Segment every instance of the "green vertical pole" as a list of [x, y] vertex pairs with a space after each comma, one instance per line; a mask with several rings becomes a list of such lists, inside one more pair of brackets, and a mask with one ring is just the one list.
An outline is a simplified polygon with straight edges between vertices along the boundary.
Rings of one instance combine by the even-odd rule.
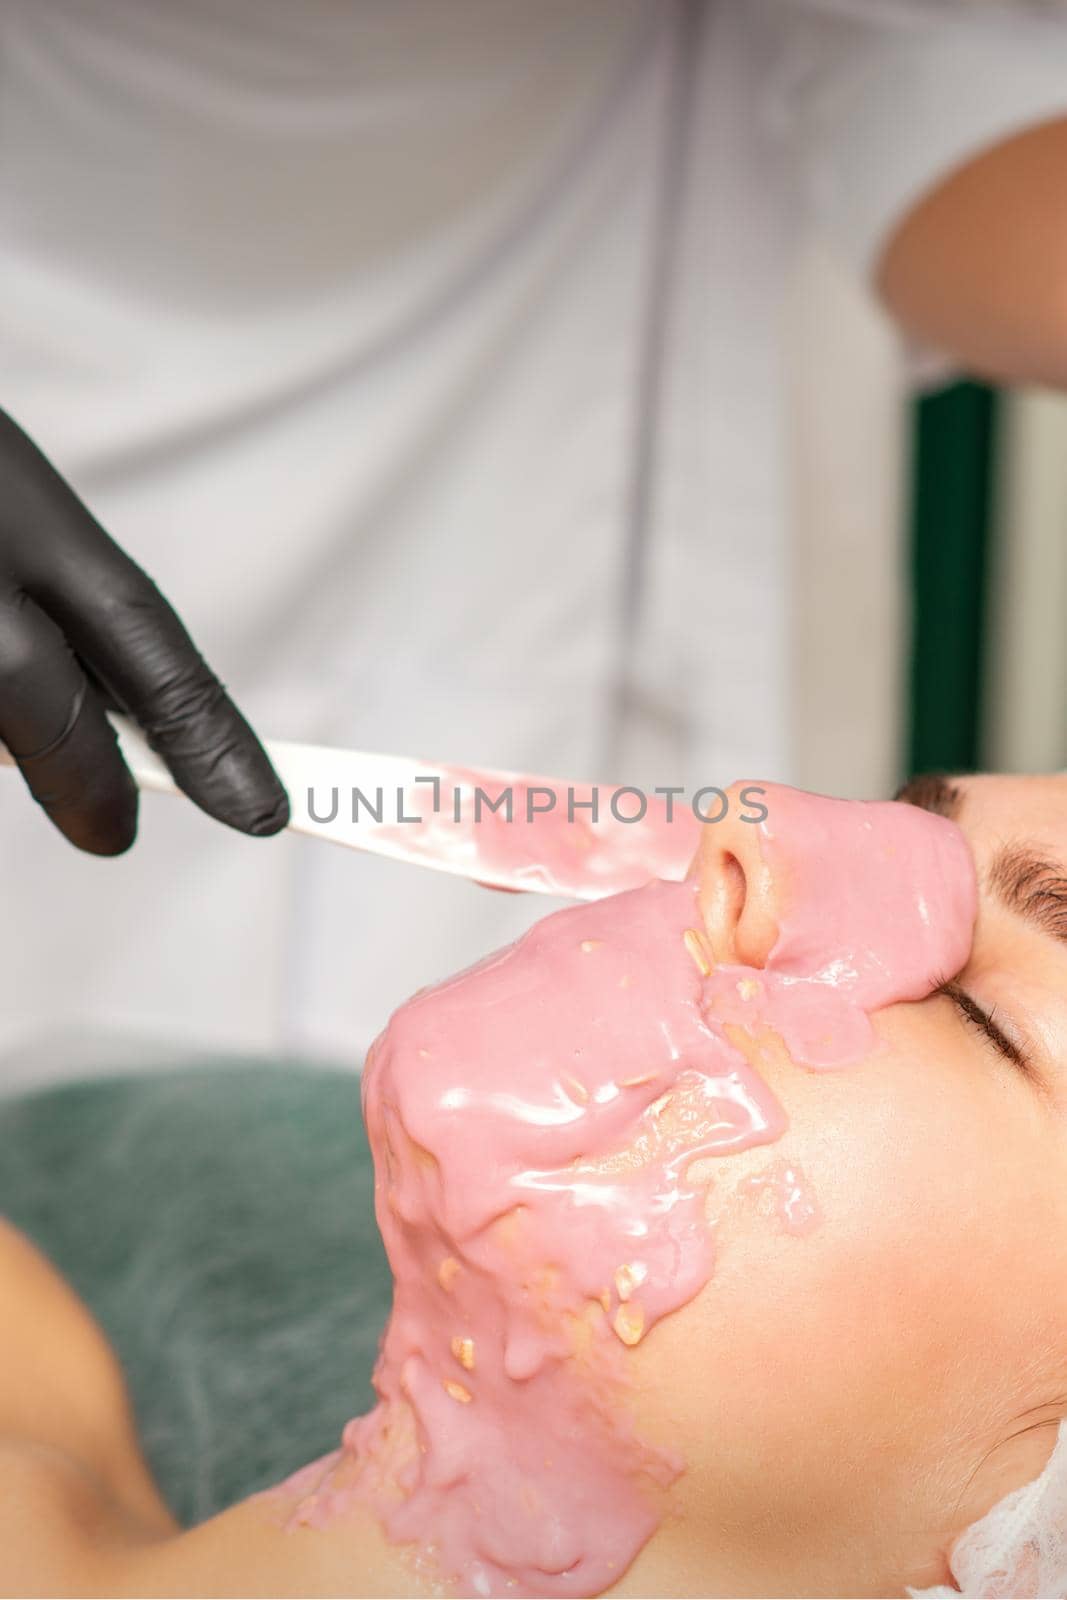
[[974, 770], [981, 762], [981, 689], [986, 633], [986, 580], [994, 470], [996, 392], [977, 383], [963, 382], [921, 398], [914, 407], [911, 524], [912, 642], [910, 663], [907, 773]]

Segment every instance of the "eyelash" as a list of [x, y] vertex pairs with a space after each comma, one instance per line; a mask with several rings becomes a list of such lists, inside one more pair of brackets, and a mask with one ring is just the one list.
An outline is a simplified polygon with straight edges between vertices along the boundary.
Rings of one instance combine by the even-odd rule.
[[986, 1042], [994, 1048], [1000, 1056], [1027, 1075], [1032, 1075], [1032, 1064], [1026, 1050], [1006, 1034], [995, 1022], [995, 1010], [988, 1011], [954, 981], [942, 985], [939, 991], [952, 1001], [959, 1015], [982, 1035]]

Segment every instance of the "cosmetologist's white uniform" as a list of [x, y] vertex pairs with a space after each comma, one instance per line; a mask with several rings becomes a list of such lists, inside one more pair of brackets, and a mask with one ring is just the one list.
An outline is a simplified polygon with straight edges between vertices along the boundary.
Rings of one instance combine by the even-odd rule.
[[[5, 0], [0, 23], [0, 398], [168, 595], [262, 734], [632, 783], [724, 783], [739, 775], [813, 779], [797, 748], [792, 510], [783, 308], [805, 239], [859, 283], [895, 221], [926, 186], [985, 144], [1067, 109], [1067, 14], [1052, 6], [854, 0], [157, 0]], [[138, 847], [119, 862], [81, 858], [49, 830], [12, 775], [0, 779], [0, 1069], [10, 1081], [209, 1046], [296, 1051], [354, 1060], [403, 994], [502, 943], [546, 906], [301, 841], [248, 842], [182, 804], [146, 798]], [[892, 733], [844, 691], [831, 720], [836, 745], [875, 751], [855, 783], [882, 782]], [[861, 506], [854, 537], [871, 540], [865, 570], [895, 570]], [[804, 389], [833, 338], [810, 340]]]

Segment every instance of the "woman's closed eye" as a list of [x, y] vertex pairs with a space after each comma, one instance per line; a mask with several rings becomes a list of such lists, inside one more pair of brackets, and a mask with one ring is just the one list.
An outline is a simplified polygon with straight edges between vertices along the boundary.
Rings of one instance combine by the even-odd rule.
[[1024, 1042], [1001, 1027], [996, 1018], [996, 1007], [989, 1011], [956, 981], [943, 983], [936, 992], [944, 995], [951, 1000], [959, 1016], [979, 1032], [987, 1043], [1019, 1070], [1031, 1078], [1036, 1076], [1031, 1055]]

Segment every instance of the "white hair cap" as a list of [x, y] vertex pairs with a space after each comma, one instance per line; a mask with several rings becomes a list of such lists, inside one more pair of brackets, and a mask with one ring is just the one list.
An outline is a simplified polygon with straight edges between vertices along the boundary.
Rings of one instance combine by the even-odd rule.
[[953, 1545], [949, 1566], [956, 1586], [906, 1591], [915, 1600], [949, 1600], [960, 1595], [978, 1600], [1063, 1600], [1067, 1595], [1067, 1420], [1061, 1422], [1055, 1448], [1041, 1476], [1004, 1497], [980, 1520], [969, 1527]]

